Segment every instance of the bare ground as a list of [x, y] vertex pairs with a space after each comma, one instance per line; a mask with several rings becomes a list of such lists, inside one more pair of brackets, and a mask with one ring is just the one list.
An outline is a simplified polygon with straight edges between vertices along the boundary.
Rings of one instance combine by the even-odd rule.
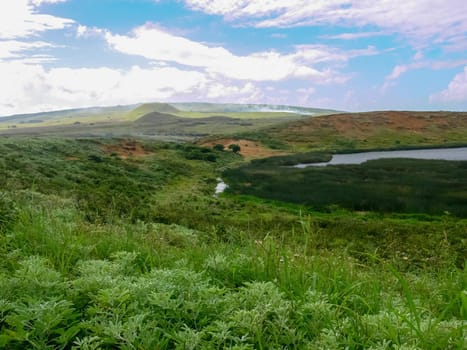
[[131, 157], [140, 157], [145, 156], [150, 154], [150, 152], [146, 151], [139, 143], [133, 140], [127, 140], [117, 145], [105, 145], [105, 152], [109, 154], [117, 154], [121, 158], [125, 159]]
[[288, 152], [275, 150], [270, 149], [260, 143], [260, 142], [243, 139], [224, 138], [220, 139], [203, 143], [201, 145], [205, 147], [212, 147], [217, 144], [222, 144], [227, 150], [229, 145], [236, 144], [240, 146], [240, 154], [247, 159], [262, 158], [273, 156], [289, 154]]

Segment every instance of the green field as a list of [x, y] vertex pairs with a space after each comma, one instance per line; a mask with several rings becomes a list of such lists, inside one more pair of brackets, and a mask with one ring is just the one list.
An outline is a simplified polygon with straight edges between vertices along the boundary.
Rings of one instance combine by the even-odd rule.
[[[228, 170], [233, 192], [245, 190], [244, 174], [280, 182], [270, 167], [288, 164], [288, 158], [258, 161], [245, 166], [242, 156], [187, 144], [167, 143], [147, 139], [136, 141], [117, 139], [2, 137], [0, 143], [0, 348], [17, 349], [345, 349], [465, 349], [467, 345], [467, 276], [466, 261], [467, 223], [461, 208], [450, 195], [464, 201], [465, 162], [419, 163], [418, 170], [426, 177], [424, 185], [438, 186], [436, 201], [453, 206], [425, 209], [416, 202], [397, 211], [389, 205], [394, 199], [393, 185], [405, 179], [394, 175], [414, 170], [403, 162], [373, 162], [365, 166], [342, 169], [349, 187], [362, 195], [359, 178], [362, 173], [371, 181], [385, 177], [392, 180], [381, 186], [381, 202], [387, 202], [389, 207], [343, 209], [343, 203], [295, 204], [284, 198], [280, 201], [230, 193], [214, 197], [216, 178]], [[317, 178], [333, 187], [340, 178], [334, 171], [325, 169]], [[294, 161], [330, 157], [326, 154], [295, 156]], [[284, 185], [283, 191], [293, 194], [294, 186]], [[290, 181], [298, 180], [301, 174], [287, 175]]]

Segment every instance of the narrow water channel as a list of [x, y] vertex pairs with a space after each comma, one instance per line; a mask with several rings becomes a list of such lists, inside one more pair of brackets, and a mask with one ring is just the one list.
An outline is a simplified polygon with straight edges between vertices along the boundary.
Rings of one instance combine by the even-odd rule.
[[220, 178], [217, 178], [217, 183], [218, 181], [216, 188], [215, 187], [215, 192], [214, 196], [216, 197], [220, 194], [224, 192], [227, 187], [228, 189], [228, 185]]

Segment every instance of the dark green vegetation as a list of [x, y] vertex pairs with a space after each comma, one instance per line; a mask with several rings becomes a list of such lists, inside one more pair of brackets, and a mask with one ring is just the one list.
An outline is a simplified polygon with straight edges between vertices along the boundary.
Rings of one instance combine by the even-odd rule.
[[[467, 345], [467, 271], [465, 267], [467, 221], [452, 215], [356, 213], [331, 207], [322, 212], [312, 211], [310, 207], [229, 194], [218, 197], [213, 196], [216, 179], [225, 168], [238, 166], [242, 156], [229, 152], [185, 144], [109, 139], [33, 139], [16, 137], [0, 139], [0, 348], [11, 349], [225, 349], [465, 349]], [[445, 174], [452, 182], [465, 171], [461, 163], [443, 163]], [[290, 159], [281, 157], [256, 162], [255, 166], [269, 166], [287, 163]], [[373, 169], [369, 178], [382, 175], [373, 162], [365, 170]], [[313, 160], [315, 155], [296, 155], [294, 161]], [[424, 163], [426, 173], [434, 163]], [[439, 172], [433, 172], [433, 181], [439, 179]], [[349, 174], [363, 170], [348, 168]], [[398, 171], [407, 166], [401, 163]]]
[[[232, 192], [238, 194], [244, 194], [307, 205], [322, 210], [334, 206], [339, 206], [349, 210], [383, 212], [442, 214], [447, 213], [467, 218], [467, 162], [459, 162], [435, 160], [400, 159], [384, 159], [369, 161], [360, 165], [337, 165], [322, 167], [311, 167], [300, 169], [285, 166], [299, 163], [297, 155], [289, 157], [277, 157], [272, 159], [260, 160], [226, 171], [225, 176]], [[318, 153], [313, 161], [319, 161]]]
[[227, 147], [231, 150], [233, 151], [231, 152], [238, 153], [241, 149], [241, 147], [237, 144], [231, 144]]

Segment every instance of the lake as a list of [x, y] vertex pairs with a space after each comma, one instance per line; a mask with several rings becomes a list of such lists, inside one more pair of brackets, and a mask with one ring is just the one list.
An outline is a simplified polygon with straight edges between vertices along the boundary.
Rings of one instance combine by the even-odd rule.
[[293, 167], [299, 168], [303, 168], [311, 166], [324, 166], [331, 165], [354, 164], [360, 164], [370, 160], [386, 158], [401, 158], [424, 159], [440, 160], [463, 161], [467, 161], [467, 147], [461, 147], [457, 148], [445, 148], [429, 149], [407, 150], [385, 151], [367, 152], [344, 154], [335, 154], [329, 162], [297, 164]]

